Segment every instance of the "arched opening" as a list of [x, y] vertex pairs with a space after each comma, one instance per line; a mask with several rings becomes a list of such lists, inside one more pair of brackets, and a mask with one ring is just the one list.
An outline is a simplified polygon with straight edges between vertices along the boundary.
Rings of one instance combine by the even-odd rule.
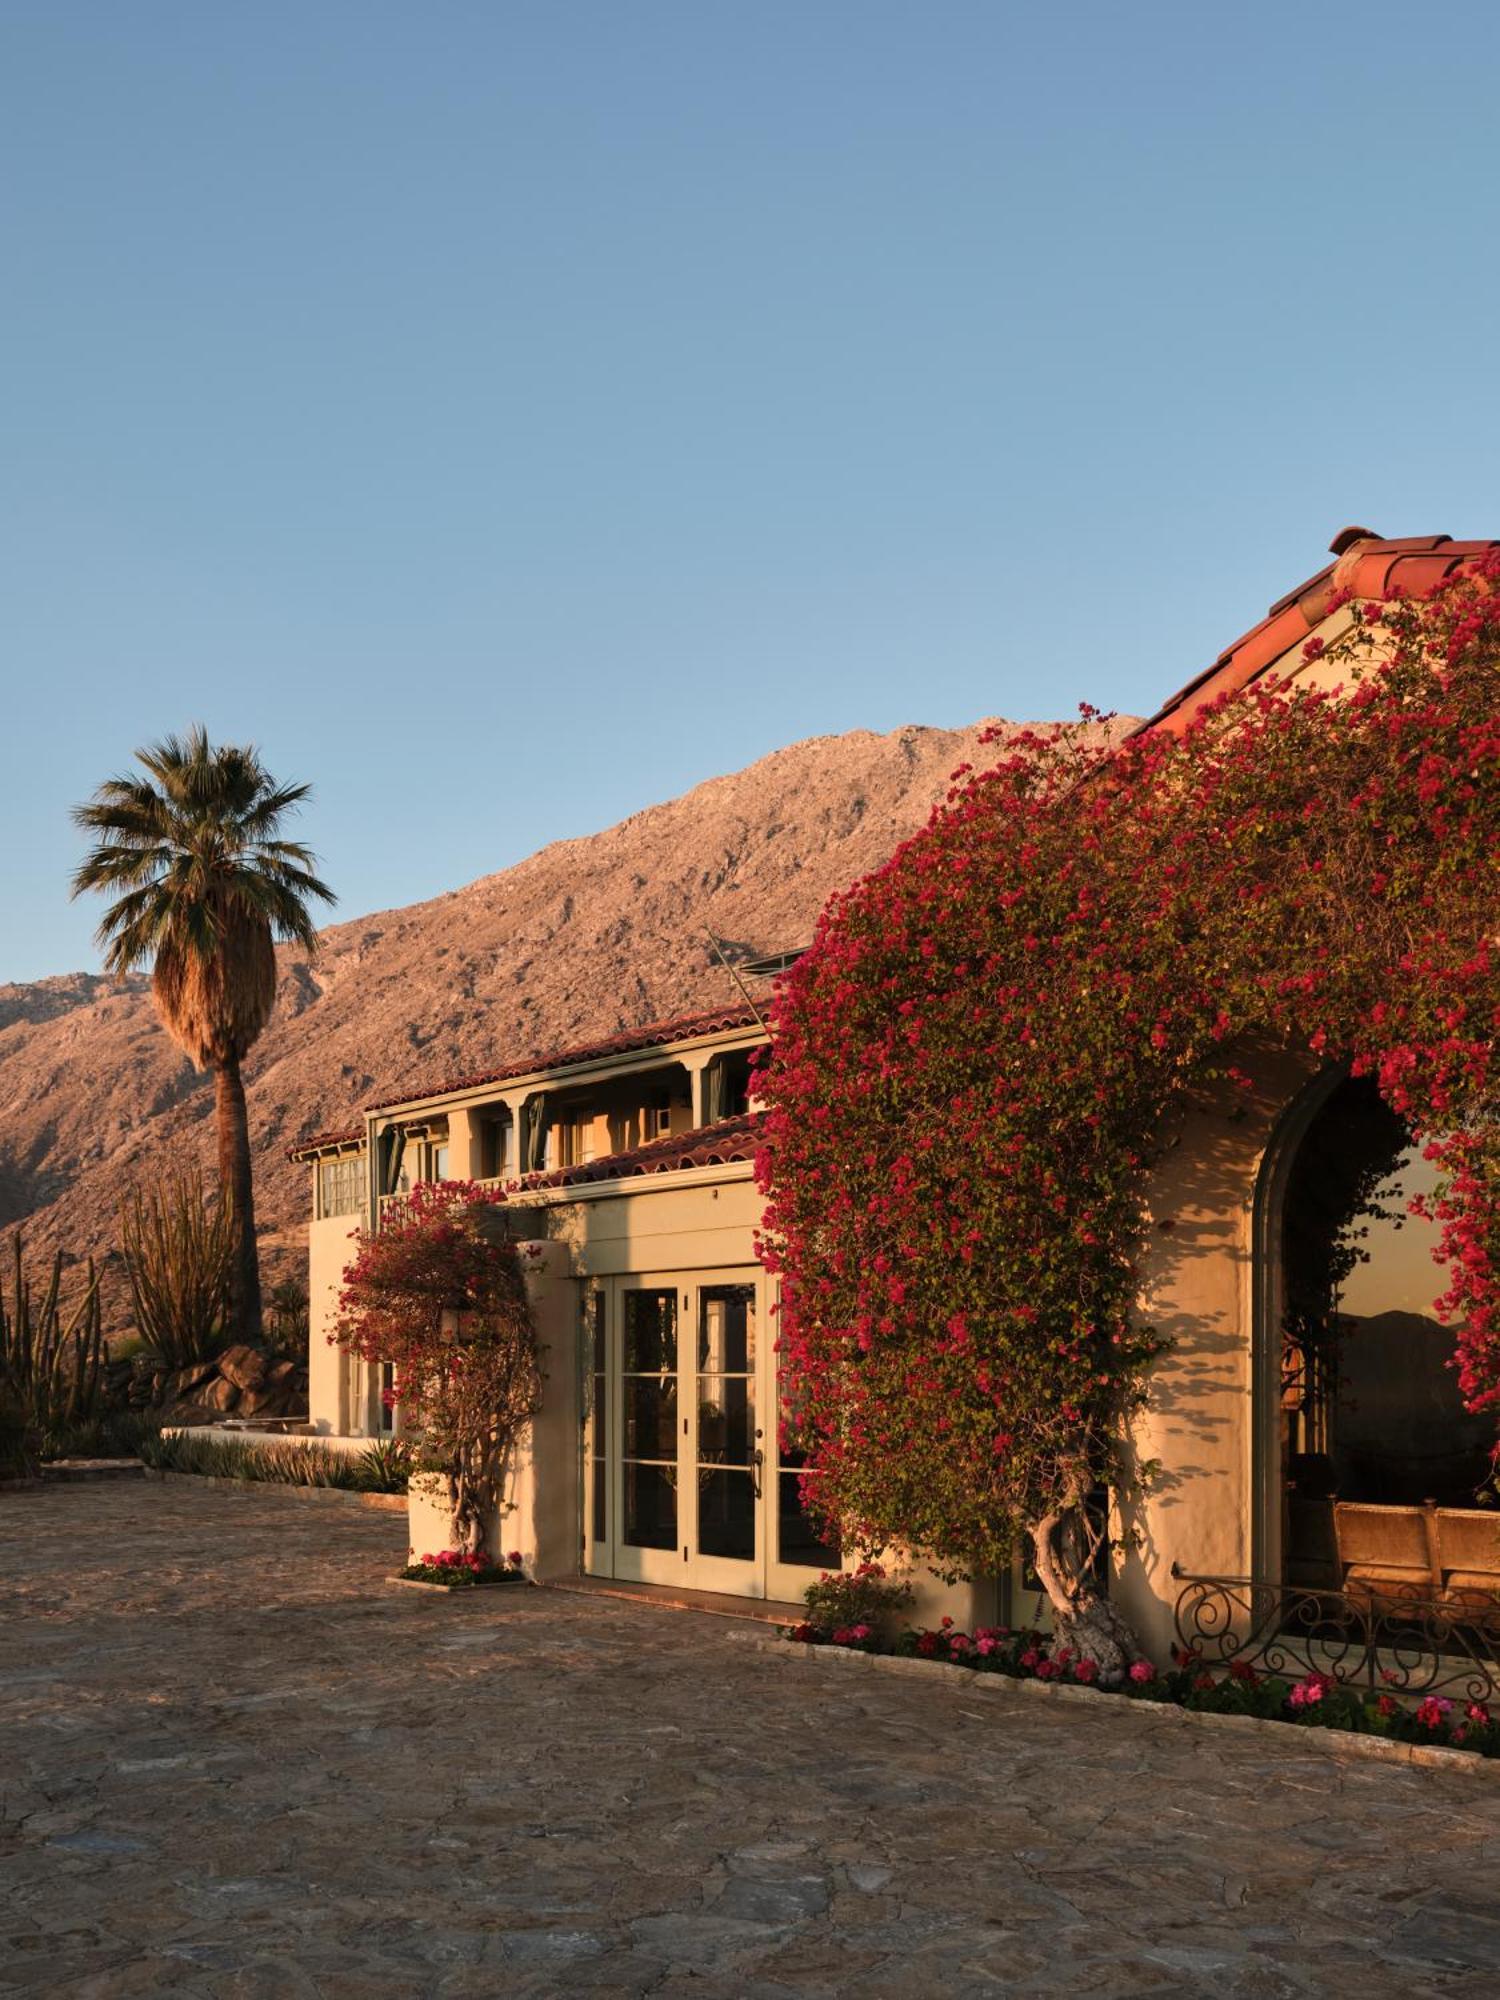
[[1274, 1281], [1264, 1299], [1260, 1393], [1266, 1572], [1303, 1587], [1338, 1589], [1365, 1572], [1412, 1569], [1412, 1581], [1441, 1590], [1443, 1561], [1437, 1542], [1438, 1510], [1473, 1510], [1487, 1490], [1493, 1423], [1465, 1412], [1452, 1366], [1454, 1330], [1438, 1321], [1432, 1303], [1444, 1286], [1436, 1224], [1409, 1214], [1412, 1197], [1432, 1192], [1435, 1177], [1405, 1125], [1369, 1079], [1331, 1076], [1321, 1079], [1289, 1116], [1274, 1170], [1276, 1197], [1264, 1210], [1263, 1252], [1274, 1263]]

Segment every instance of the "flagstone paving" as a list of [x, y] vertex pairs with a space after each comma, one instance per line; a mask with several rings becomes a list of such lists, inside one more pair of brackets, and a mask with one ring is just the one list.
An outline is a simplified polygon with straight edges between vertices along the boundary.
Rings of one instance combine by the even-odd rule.
[[0, 1496], [0, 1994], [286, 2000], [584, 1993], [773, 2000], [773, 1996], [1078, 1995], [1493, 1995], [1500, 1987], [1500, 1783], [1467, 1772], [1339, 1762], [1303, 1737], [1167, 1726], [1123, 1707], [1069, 1705], [869, 1673], [836, 1674], [765, 1657], [723, 1619], [535, 1590], [450, 1601], [382, 1584], [403, 1549], [399, 1515], [289, 1507], [275, 1496], [115, 1483]]

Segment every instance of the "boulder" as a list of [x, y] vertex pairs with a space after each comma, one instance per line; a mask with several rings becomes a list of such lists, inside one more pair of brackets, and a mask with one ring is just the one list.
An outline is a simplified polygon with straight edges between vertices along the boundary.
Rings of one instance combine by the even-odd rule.
[[296, 1362], [286, 1359], [272, 1363], [267, 1371], [267, 1382], [274, 1384], [280, 1384], [293, 1380], [298, 1372]]
[[230, 1346], [217, 1359], [218, 1374], [237, 1389], [247, 1389], [259, 1386], [265, 1378], [267, 1367], [267, 1357], [263, 1352], [247, 1344], [240, 1343]]
[[216, 1421], [216, 1413], [198, 1403], [184, 1402], [175, 1405], [162, 1413], [161, 1420], [164, 1426], [186, 1428], [206, 1426]]
[[284, 1383], [266, 1383], [242, 1390], [236, 1408], [236, 1414], [242, 1416], [278, 1416], [286, 1414], [294, 1401], [290, 1385]]
[[220, 1376], [202, 1386], [192, 1399], [194, 1404], [208, 1411], [224, 1413], [229, 1411], [237, 1406], [241, 1392], [235, 1383]]
[[218, 1372], [216, 1363], [211, 1361], [194, 1364], [176, 1371], [167, 1377], [164, 1386], [164, 1394], [175, 1401], [185, 1399]]

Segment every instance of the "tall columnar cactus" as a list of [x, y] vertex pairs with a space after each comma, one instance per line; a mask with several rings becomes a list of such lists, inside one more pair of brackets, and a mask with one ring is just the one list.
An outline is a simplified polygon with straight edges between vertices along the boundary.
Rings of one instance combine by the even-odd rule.
[[90, 1258], [83, 1293], [65, 1318], [61, 1300], [64, 1253], [57, 1252], [45, 1290], [38, 1301], [24, 1266], [22, 1235], [18, 1230], [12, 1240], [12, 1280], [9, 1307], [0, 1293], [0, 1388], [3, 1399], [38, 1443], [97, 1413], [101, 1392], [104, 1346], [99, 1274]]
[[222, 1343], [231, 1285], [236, 1237], [230, 1200], [208, 1201], [200, 1173], [188, 1172], [144, 1195], [138, 1189], [124, 1202], [120, 1214], [120, 1248], [130, 1287], [135, 1323], [147, 1345], [169, 1368], [178, 1369], [212, 1358]]

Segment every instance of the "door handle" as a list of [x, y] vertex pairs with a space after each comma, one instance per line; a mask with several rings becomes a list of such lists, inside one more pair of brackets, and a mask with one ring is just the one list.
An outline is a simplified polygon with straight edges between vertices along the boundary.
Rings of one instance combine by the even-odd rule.
[[762, 1470], [764, 1462], [764, 1452], [758, 1447], [752, 1454], [751, 1468], [753, 1487], [753, 1497], [758, 1500], [762, 1495]]

